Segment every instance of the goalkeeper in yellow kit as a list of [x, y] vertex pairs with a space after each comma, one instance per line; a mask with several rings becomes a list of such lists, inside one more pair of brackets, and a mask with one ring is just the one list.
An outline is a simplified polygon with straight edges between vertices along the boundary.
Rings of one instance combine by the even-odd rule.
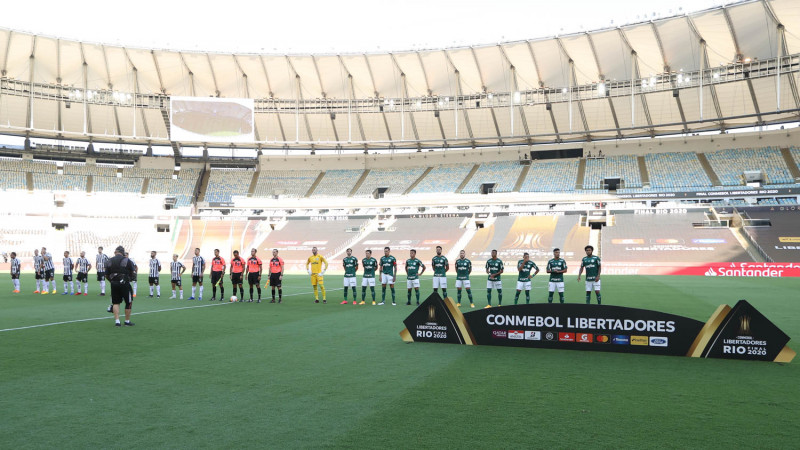
[[[326, 298], [326, 292], [324, 286], [324, 274], [328, 267], [328, 263], [325, 258], [317, 253], [318, 251], [316, 247], [312, 247], [312, 255], [308, 258], [306, 266], [308, 273], [311, 277], [311, 283], [314, 289], [315, 303], [319, 303], [318, 290], [318, 286], [322, 293], [323, 303], [327, 303]], [[321, 267], [324, 263], [324, 269]]]

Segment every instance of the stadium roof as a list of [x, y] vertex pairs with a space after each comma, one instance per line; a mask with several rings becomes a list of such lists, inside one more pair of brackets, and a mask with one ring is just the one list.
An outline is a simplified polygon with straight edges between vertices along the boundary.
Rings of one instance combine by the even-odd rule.
[[143, 49], [77, 42], [0, 29], [0, 132], [75, 138], [118, 139], [134, 142], [168, 142], [169, 96], [255, 98], [256, 141], [252, 145], [271, 147], [427, 147], [548, 142], [666, 134], [796, 121], [800, 104], [797, 87], [800, 70], [800, 4], [795, 0], [765, 0], [743, 2], [690, 14], [589, 32], [495, 45], [390, 53], [291, 55], [230, 54]]

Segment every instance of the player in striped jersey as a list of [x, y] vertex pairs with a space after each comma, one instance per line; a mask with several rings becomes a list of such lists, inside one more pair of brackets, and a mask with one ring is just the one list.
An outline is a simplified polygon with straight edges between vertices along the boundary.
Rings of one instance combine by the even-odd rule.
[[149, 298], [153, 298], [154, 290], [154, 286], [155, 288], [157, 298], [160, 298], [160, 290], [159, 279], [161, 268], [160, 261], [156, 258], [157, 252], [155, 251], [151, 251], [151, 258], [149, 262], [149, 276], [148, 280], [149, 284]]
[[195, 300], [196, 287], [199, 283], [199, 295], [198, 300], [201, 301], [203, 296], [203, 277], [206, 264], [204, 258], [200, 254], [200, 248], [195, 248], [194, 253], [195, 256], [192, 259], [192, 292], [191, 297], [187, 300]]
[[10, 252], [10, 273], [12, 281], [14, 288], [13, 293], [20, 293], [20, 279], [19, 281], [20, 273], [20, 261], [15, 257], [17, 256], [15, 252]]
[[99, 295], [105, 296], [106, 279], [105, 274], [109, 259], [107, 255], [103, 254], [103, 247], [98, 247], [98, 253], [96, 256], [96, 262], [95, 266], [97, 273], [97, 279], [99, 283], [101, 291]]
[[44, 290], [43, 286], [44, 286], [42, 271], [43, 260], [41, 255], [39, 254], [39, 250], [35, 248], [33, 259], [33, 265], [35, 273], [36, 290], [32, 293], [37, 294]]
[[43, 264], [42, 269], [45, 282], [45, 288], [42, 292], [42, 294], [48, 294], [48, 288], [52, 288], [52, 292], [50, 294], [57, 294], [56, 283], [54, 276], [54, 264], [51, 253], [47, 253], [47, 249], [44, 247], [42, 247], [41, 252], [43, 260]]
[[[65, 251], [63, 261], [63, 278], [64, 290], [62, 295], [74, 295], [73, 268], [73, 260], [69, 257], [70, 253], [69, 251]], [[70, 291], [68, 294], [67, 290], [68, 282], [69, 284]]]
[[80, 257], [76, 261], [75, 266], [75, 270], [77, 270], [77, 291], [75, 295], [81, 295], [81, 283], [83, 283], [83, 294], [84, 296], [88, 295], [88, 273], [92, 266], [87, 258], [85, 258], [85, 252], [81, 250]]
[[134, 271], [131, 275], [132, 293], [132, 297], [136, 297], [138, 288], [138, 266], [133, 259], [129, 257], [129, 252], [125, 252], [124, 257], [129, 259], [133, 265]]
[[178, 255], [174, 253], [173, 259], [170, 265], [171, 275], [172, 295], [170, 299], [176, 299], [176, 287], [180, 288], [179, 289], [180, 297], [181, 301], [183, 298], [183, 293], [181, 279], [182, 274], [185, 272], [186, 268], [182, 262], [178, 261]]

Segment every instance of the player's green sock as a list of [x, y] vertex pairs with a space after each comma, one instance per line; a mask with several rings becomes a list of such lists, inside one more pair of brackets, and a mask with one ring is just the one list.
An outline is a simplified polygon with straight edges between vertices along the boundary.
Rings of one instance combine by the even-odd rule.
[[420, 293], [419, 289], [415, 289], [416, 300], [418, 304], [419, 303], [420, 297]]
[[344, 301], [347, 301], [348, 297], [348, 288], [345, 288], [344, 291]]
[[596, 294], [598, 305], [601, 304], [601, 294], [598, 292], [596, 292]]
[[553, 301], [553, 294], [554, 294], [553, 292], [549, 292], [548, 297], [548, 303], [552, 303]]
[[559, 295], [560, 303], [562, 303], [563, 305], [564, 301], [564, 294], [563, 292], [559, 292]]
[[356, 287], [352, 287], [353, 295], [353, 299], [356, 300], [358, 299], [357, 295], [357, 291]]
[[514, 304], [517, 305], [518, 303], [518, 302], [520, 291], [516, 291], [514, 300]]
[[502, 289], [499, 289], [497, 290], [498, 294], [498, 305], [501, 305], [502, 303]]
[[470, 303], [474, 303], [473, 301], [473, 297], [470, 289], [467, 289], [468, 299], [469, 297]]
[[488, 305], [491, 305], [492, 290], [491, 289], [487, 289], [487, 301]]
[[590, 304], [591, 296], [591, 291], [587, 291], [586, 293], [586, 297], [585, 298], [586, 304]]
[[411, 290], [408, 290], [407, 293], [407, 301], [410, 305], [411, 301]]
[[526, 300], [526, 304], [529, 304], [530, 302], [530, 291], [526, 290], [525, 292]]
[[376, 296], [375, 288], [374, 286], [370, 286], [371, 294], [373, 302], [374, 300], [375, 302]]
[[391, 292], [393, 304], [395, 301], [395, 289], [394, 287], [391, 287]]
[[365, 301], [366, 297], [366, 292], [367, 288], [366, 286], [362, 286], [362, 290], [361, 299], [363, 301]]
[[443, 288], [442, 290], [443, 294], [443, 298], [447, 298], [447, 290]]
[[386, 288], [384, 285], [382, 288], [382, 302], [385, 302]]
[[460, 303], [461, 301], [462, 294], [461, 290], [457, 290], [457, 303]]

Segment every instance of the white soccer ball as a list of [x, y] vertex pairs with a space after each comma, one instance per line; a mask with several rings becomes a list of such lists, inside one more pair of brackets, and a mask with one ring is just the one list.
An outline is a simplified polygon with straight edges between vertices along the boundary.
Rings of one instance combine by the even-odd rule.
[[231, 296], [230, 298], [230, 302], [237, 302], [238, 300], [239, 299], [235, 296]]

